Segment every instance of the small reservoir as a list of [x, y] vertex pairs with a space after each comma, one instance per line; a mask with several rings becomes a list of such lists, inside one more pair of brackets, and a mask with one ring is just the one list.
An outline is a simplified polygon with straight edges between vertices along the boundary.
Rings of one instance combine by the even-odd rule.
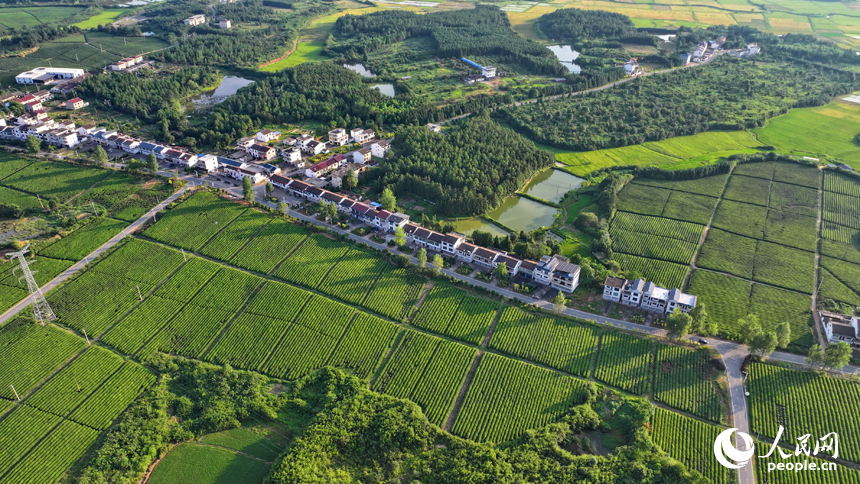
[[224, 101], [229, 97], [233, 95], [241, 88], [253, 83], [255, 81], [235, 76], [224, 76], [218, 87], [211, 91], [205, 92], [190, 100], [192, 109], [199, 109], [213, 106]]
[[383, 94], [389, 97], [394, 97], [396, 93], [393, 84], [380, 84], [371, 86], [371, 88], [379, 90]]
[[535, 175], [530, 181], [523, 191], [523, 192], [535, 197], [555, 203], [558, 203], [568, 191], [576, 189], [582, 185], [583, 179], [562, 171], [553, 169], [549, 169]]
[[370, 78], [377, 77], [374, 73], [365, 68], [363, 64], [359, 63], [354, 65], [345, 64], [342, 66], [357, 73], [363, 77]]
[[506, 199], [500, 207], [487, 214], [490, 218], [498, 221], [505, 226], [513, 230], [529, 232], [534, 230], [542, 226], [549, 226], [553, 223], [554, 216], [557, 212], [556, 208], [525, 198], [517, 196], [513, 196]]
[[580, 66], [573, 62], [579, 57], [580, 53], [576, 51], [569, 45], [555, 45], [553, 46], [547, 46], [556, 56], [560, 63], [567, 68], [569, 72], [578, 74], [582, 70]]

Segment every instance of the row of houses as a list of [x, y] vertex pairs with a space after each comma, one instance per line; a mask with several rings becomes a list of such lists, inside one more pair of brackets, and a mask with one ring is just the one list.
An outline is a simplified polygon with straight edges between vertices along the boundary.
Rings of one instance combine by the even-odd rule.
[[122, 59], [116, 62], [109, 65], [107, 70], [114, 71], [121, 71], [142, 63], [143, 59], [142, 55], [137, 55]]
[[655, 283], [646, 281], [642, 279], [631, 280], [609, 276], [605, 281], [603, 299], [623, 304], [632, 307], [637, 307], [649, 311], [661, 313], [672, 313], [676, 310], [686, 313], [696, 306], [697, 296], [687, 294], [676, 288], [670, 289], [659, 287]]
[[7, 126], [4, 119], [0, 125], [0, 139], [25, 141], [29, 136], [34, 136], [41, 141], [50, 145], [61, 147], [72, 147], [80, 144], [74, 121], [66, 120], [58, 122], [49, 117], [43, 109], [17, 117], [16, 126]]
[[351, 141], [355, 143], [364, 144], [371, 141], [375, 138], [375, 132], [371, 129], [356, 128], [351, 130], [348, 135], [345, 128], [338, 128], [328, 132], [329, 144], [333, 146], [342, 146]]
[[467, 242], [464, 235], [457, 233], [445, 234], [428, 229], [409, 221], [408, 215], [381, 210], [378, 203], [360, 201], [316, 187], [308, 183], [274, 174], [270, 180], [273, 185], [286, 191], [299, 198], [317, 203], [321, 200], [335, 204], [339, 212], [386, 232], [393, 232], [399, 227], [403, 229], [407, 242], [434, 251], [489, 269], [494, 269], [501, 264], [505, 264], [508, 274], [512, 276], [521, 275], [540, 284], [546, 285], [567, 293], [572, 293], [578, 285], [581, 268], [560, 255], [542, 257], [540, 261], [533, 261], [516, 257], [504, 251], [481, 247]]
[[[53, 99], [53, 95], [50, 91], [42, 90], [31, 94], [27, 94], [10, 100], [8, 101], [20, 103], [24, 106], [28, 113], [31, 113], [45, 109], [43, 103]], [[8, 102], [5, 103], [8, 107]]]

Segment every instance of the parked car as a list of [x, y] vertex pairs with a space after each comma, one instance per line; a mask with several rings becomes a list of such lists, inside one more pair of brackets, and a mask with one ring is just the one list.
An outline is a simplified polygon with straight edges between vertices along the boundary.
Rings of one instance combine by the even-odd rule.
[[707, 340], [703, 338], [699, 338], [697, 342], [703, 345], [707, 345], [709, 344], [708, 340]]

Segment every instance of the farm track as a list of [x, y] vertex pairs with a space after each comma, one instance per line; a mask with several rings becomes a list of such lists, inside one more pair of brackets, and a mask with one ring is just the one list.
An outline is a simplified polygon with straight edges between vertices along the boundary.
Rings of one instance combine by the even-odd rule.
[[814, 282], [811, 307], [816, 335], [822, 348], [826, 347], [827, 340], [824, 334], [822, 334], [822, 327], [820, 318], [817, 312], [818, 296], [821, 283], [821, 267], [820, 263], [821, 257], [822, 231], [822, 221], [824, 209], [824, 173], [822, 169], [820, 172], [820, 182], [818, 190], [818, 197], [819, 207], [816, 225], [816, 231], [817, 235], [815, 256], [814, 263]]

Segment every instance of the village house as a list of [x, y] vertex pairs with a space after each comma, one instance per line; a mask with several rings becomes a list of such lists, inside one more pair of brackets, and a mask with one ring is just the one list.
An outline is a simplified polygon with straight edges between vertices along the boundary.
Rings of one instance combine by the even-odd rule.
[[228, 19], [221, 19], [219, 22], [219, 28], [224, 29], [230, 29], [232, 26], [231, 21]]
[[572, 293], [578, 285], [579, 280], [580, 268], [578, 265], [570, 263], [568, 259], [559, 255], [553, 256], [543, 256], [537, 264], [533, 272], [533, 276], [535, 281], [545, 285], [548, 285], [563, 292]]
[[276, 140], [280, 137], [281, 133], [277, 131], [273, 131], [268, 129], [264, 129], [256, 133], [255, 137], [256, 141], [263, 143], [267, 143]]
[[236, 144], [239, 149], [246, 150], [255, 144], [255, 137], [244, 137], [237, 140]]
[[122, 59], [108, 66], [108, 69], [112, 71], [119, 71], [124, 70], [139, 64], [143, 62], [143, 58], [141, 54], [134, 56]]
[[201, 14], [197, 14], [199, 15], [194, 15], [190, 17], [183, 20], [184, 25], [194, 26], [201, 25], [206, 22], [205, 15]]
[[80, 98], [76, 97], [66, 101], [64, 107], [68, 110], [75, 110], [80, 109], [88, 105], [88, 104]]
[[247, 152], [254, 157], [258, 159], [270, 160], [275, 157], [277, 153], [274, 147], [262, 144], [254, 144], [247, 148]]
[[609, 276], [605, 279], [604, 286], [603, 299], [606, 300], [620, 303], [622, 291], [627, 281], [626, 279]]
[[533, 275], [534, 271], [537, 266], [537, 262], [526, 259], [522, 260], [517, 274], [527, 279], [533, 279]]
[[314, 165], [306, 169], [305, 177], [312, 178], [312, 177], [319, 178], [335, 170], [345, 164], [346, 157], [342, 154], [338, 154]]
[[679, 289], [675, 288], [669, 291], [668, 301], [666, 309], [666, 313], [673, 313], [677, 311], [684, 313], [688, 313], [695, 307], [697, 300], [696, 296], [683, 293]]
[[316, 140], [310, 140], [304, 144], [303, 151], [307, 153], [312, 156], [320, 154], [325, 150], [325, 144]]
[[456, 254], [457, 258], [465, 262], [470, 263], [473, 261], [473, 255], [478, 246], [472, 244], [464, 241], [456, 248]]
[[512, 277], [517, 275], [519, 269], [522, 261], [518, 259], [505, 254], [501, 254], [497, 257], [495, 262], [497, 266], [500, 264], [505, 264], [507, 271], [508, 275]]
[[371, 145], [371, 151], [373, 156], [379, 158], [385, 158], [385, 156], [390, 150], [390, 143], [386, 140], [381, 140], [372, 144]]
[[495, 259], [502, 254], [494, 250], [489, 249], [482, 247], [477, 247], [472, 256], [473, 262], [477, 264], [486, 268], [495, 268]]
[[328, 132], [329, 143], [333, 146], [342, 146], [348, 143], [349, 139], [349, 136], [344, 128], [338, 128]]
[[350, 136], [355, 143], [363, 144], [372, 140], [375, 136], [375, 132], [370, 129], [365, 130], [360, 128], [350, 130]]
[[832, 343], [839, 342], [843, 342], [847, 343], [856, 351], [860, 350], [860, 321], [857, 317], [819, 310], [818, 312], [827, 340]]
[[353, 158], [353, 162], [363, 164], [367, 163], [371, 161], [371, 150], [367, 148], [362, 148], [351, 153]]
[[628, 306], [638, 307], [641, 303], [646, 281], [640, 278], [635, 280], [625, 280], [625, 285], [622, 294], [621, 303]]
[[669, 290], [658, 286], [652, 282], [647, 282], [643, 292], [642, 302], [639, 306], [644, 309], [661, 313], [665, 312], [668, 300]]
[[300, 150], [294, 147], [292, 148], [286, 149], [281, 152], [284, 161], [289, 163], [298, 168], [300, 168], [304, 166]]
[[333, 186], [339, 188], [342, 186], [343, 178], [346, 177], [349, 171], [352, 171], [356, 173], [356, 176], [366, 168], [364, 166], [357, 163], [349, 163], [337, 169], [332, 173], [332, 177], [331, 181]]

